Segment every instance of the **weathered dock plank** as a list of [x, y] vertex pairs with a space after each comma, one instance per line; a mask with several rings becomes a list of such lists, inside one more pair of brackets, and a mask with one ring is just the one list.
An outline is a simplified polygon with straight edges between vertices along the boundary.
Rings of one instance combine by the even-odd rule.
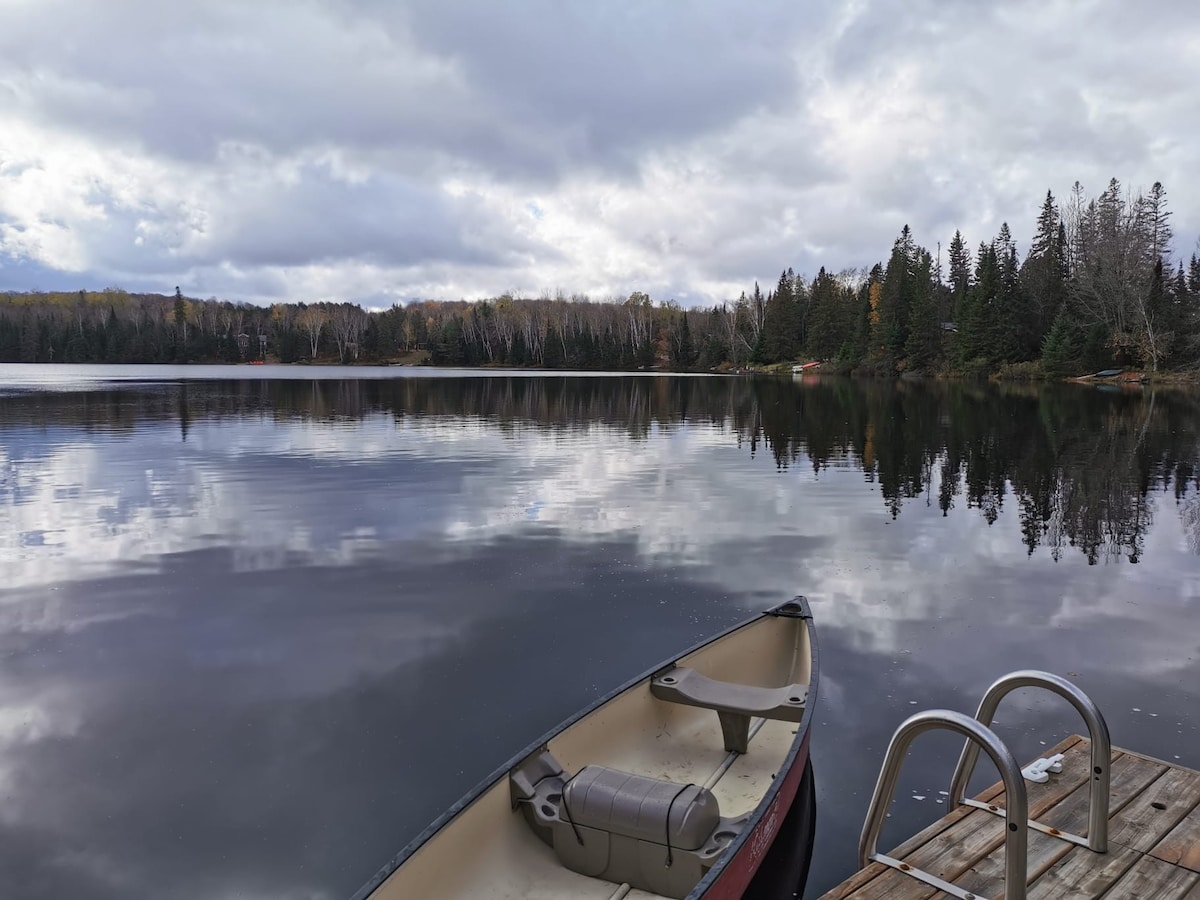
[[1137, 852], [1113, 845], [1106, 854], [1096, 854], [1084, 848], [1074, 847], [1030, 886], [1027, 896], [1030, 900], [1083, 900], [1101, 896], [1114, 882], [1132, 868], [1141, 857]]
[[1142, 856], [1104, 895], [1111, 900], [1180, 900], [1192, 892], [1200, 878], [1196, 873], [1169, 864], [1150, 856]]
[[[1074, 900], [1135, 900], [1142, 897], [1169, 900], [1200, 900], [1200, 773], [1137, 753], [1114, 748], [1110, 766], [1109, 853], [1100, 854], [1032, 829], [1028, 833], [1027, 875], [1029, 899], [1070, 898]], [[950, 882], [980, 898], [1003, 896], [1005, 830], [1002, 818], [982, 810], [960, 806], [887, 854]], [[1088, 741], [1075, 735], [1044, 753], [1064, 753], [1063, 772], [1042, 785], [1027, 783], [1030, 818], [1064, 832], [1086, 834], [1091, 776]], [[824, 895], [822, 900], [923, 900], [947, 896], [902, 872], [874, 863]], [[1003, 785], [995, 784], [976, 798], [1004, 809]]]
[[1166, 862], [1200, 873], [1200, 806], [1190, 813], [1151, 850], [1151, 855]]
[[1119, 822], [1110, 828], [1110, 840], [1142, 852], [1148, 852], [1160, 841], [1200, 803], [1200, 776], [1187, 770], [1170, 769], [1122, 811]]

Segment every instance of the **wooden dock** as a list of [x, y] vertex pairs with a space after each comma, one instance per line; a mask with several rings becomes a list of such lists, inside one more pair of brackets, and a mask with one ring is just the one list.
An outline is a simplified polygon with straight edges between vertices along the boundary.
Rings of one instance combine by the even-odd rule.
[[[1200, 773], [1126, 750], [1113, 748], [1111, 765], [1108, 852], [1102, 855], [1032, 829], [1028, 829], [1028, 900], [1064, 898], [1119, 900], [1200, 900]], [[985, 811], [963, 805], [892, 850], [888, 855], [932, 874], [982, 898], [998, 898], [1004, 894], [1004, 819]], [[1043, 784], [1026, 782], [1030, 818], [1062, 831], [1082, 834], [1087, 828], [1090, 776], [1089, 741], [1075, 734], [1043, 754], [1064, 753], [1063, 771]], [[820, 900], [923, 900], [950, 896], [883, 864], [873, 863], [824, 895]], [[1005, 793], [1000, 783], [979, 794], [977, 799], [1004, 808]]]

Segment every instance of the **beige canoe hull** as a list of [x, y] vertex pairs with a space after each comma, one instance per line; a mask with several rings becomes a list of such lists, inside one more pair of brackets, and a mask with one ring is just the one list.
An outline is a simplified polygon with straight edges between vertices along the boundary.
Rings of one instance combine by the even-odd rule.
[[[458, 803], [405, 849], [356, 894], [354, 900], [592, 900], [620, 897], [643, 900], [660, 896], [578, 874], [564, 867], [513, 807], [507, 775], [527, 755], [547, 748], [568, 773], [595, 764], [680, 784], [709, 785], [724, 816], [751, 815], [743, 831], [688, 897], [723, 900], [741, 897], [787, 816], [807, 762], [809, 733], [816, 690], [816, 643], [806, 602], [798, 598], [706, 642], [628, 684], [560, 726]], [[749, 753], [726, 753], [717, 714], [710, 709], [662, 701], [650, 692], [651, 677], [674, 665], [689, 667], [711, 679], [766, 688], [809, 684], [808, 703], [800, 722], [752, 719]]]

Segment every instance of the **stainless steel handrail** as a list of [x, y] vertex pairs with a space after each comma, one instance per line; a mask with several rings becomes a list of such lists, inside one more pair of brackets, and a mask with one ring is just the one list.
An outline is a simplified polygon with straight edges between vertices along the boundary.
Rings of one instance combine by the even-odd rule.
[[1007, 796], [1005, 860], [1005, 900], [1022, 900], [1026, 897], [1027, 797], [1020, 766], [1011, 752], [989, 728], [979, 720], [955, 711], [938, 709], [917, 713], [903, 722], [891, 739], [870, 804], [859, 843], [859, 866], [864, 869], [870, 862], [879, 862], [901, 871], [945, 892], [966, 900], [976, 896], [945, 881], [877, 851], [878, 838], [896, 787], [902, 762], [912, 741], [923, 732], [934, 730], [950, 730], [968, 738], [968, 746], [984, 748], [1000, 772]]
[[[1054, 692], [1067, 699], [1082, 716], [1088, 728], [1091, 745], [1091, 770], [1088, 835], [1086, 839], [1032, 822], [1031, 827], [1100, 853], [1106, 852], [1107, 844], [1111, 742], [1108, 727], [1100, 711], [1091, 699], [1074, 684], [1054, 674], [1033, 670], [1020, 670], [1000, 678], [989, 687], [981, 702], [975, 718], [985, 726], [990, 726], [1000, 700], [1013, 690], [1023, 687], [1040, 687]], [[978, 745], [968, 741], [964, 746], [952, 778], [950, 790], [950, 809], [960, 805], [968, 805], [1000, 814], [999, 810], [965, 798], [968, 783], [978, 757]]]

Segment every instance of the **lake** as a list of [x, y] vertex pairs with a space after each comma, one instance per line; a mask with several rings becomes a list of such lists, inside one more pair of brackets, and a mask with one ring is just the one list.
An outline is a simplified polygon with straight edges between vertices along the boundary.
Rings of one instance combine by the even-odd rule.
[[[1043, 668], [1071, 677], [1102, 706], [1117, 744], [1200, 768], [1200, 394], [1059, 384], [1042, 388], [911, 381], [581, 375], [380, 369], [5, 366], [0, 372], [0, 876], [14, 897], [343, 900], [440, 812], [529, 741], [624, 680], [758, 610], [801, 593], [811, 598], [820, 636], [821, 682], [812, 744], [818, 794], [818, 833], [809, 897], [850, 875], [866, 804], [890, 734], [909, 713], [938, 705], [971, 712], [989, 682], [1015, 668]], [[944, 734], [918, 740], [880, 846], [888, 847], [946, 811], [943, 798], [960, 744]], [[996, 728], [1022, 760], [1083, 725], [1061, 699], [1019, 691], [1001, 707]], [[981, 761], [975, 784], [991, 783], [995, 771]]]

